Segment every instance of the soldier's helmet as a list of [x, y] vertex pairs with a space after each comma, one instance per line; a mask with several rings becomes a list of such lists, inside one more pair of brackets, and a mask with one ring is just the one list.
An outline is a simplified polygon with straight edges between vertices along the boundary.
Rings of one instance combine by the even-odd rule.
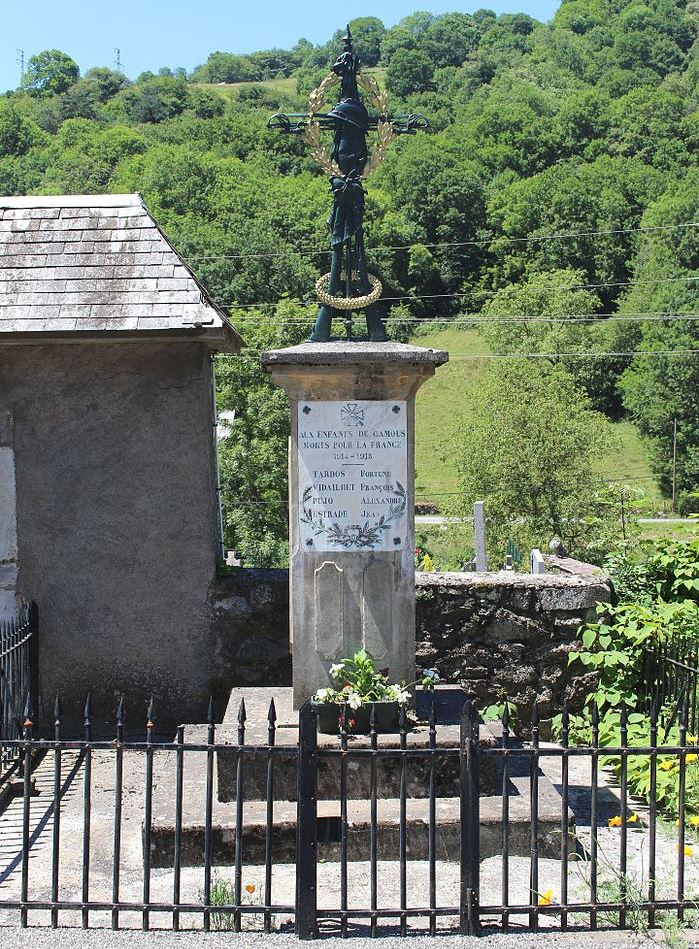
[[330, 110], [329, 115], [335, 119], [349, 124], [359, 129], [363, 132], [367, 132], [369, 128], [369, 117], [365, 106], [358, 100], [345, 100], [338, 103]]

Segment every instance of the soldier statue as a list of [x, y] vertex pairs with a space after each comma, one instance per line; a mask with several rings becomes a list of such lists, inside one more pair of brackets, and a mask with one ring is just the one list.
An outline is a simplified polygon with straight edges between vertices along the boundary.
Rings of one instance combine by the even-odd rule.
[[[353, 51], [349, 26], [343, 39], [344, 49], [333, 66], [332, 71], [309, 96], [309, 113], [288, 115], [279, 113], [271, 117], [268, 127], [301, 135], [312, 146], [314, 156], [329, 175], [333, 201], [328, 219], [332, 251], [330, 272], [319, 279], [316, 285], [320, 306], [310, 341], [327, 342], [331, 337], [332, 320], [343, 315], [348, 338], [352, 338], [352, 312], [364, 308], [369, 341], [384, 341], [388, 340], [378, 304], [382, 291], [380, 280], [368, 272], [365, 256], [363, 225], [365, 202], [363, 182], [382, 160], [389, 142], [398, 134], [412, 134], [427, 127], [427, 119], [415, 114], [387, 117], [387, 98], [373, 79], [360, 75], [361, 62]], [[327, 114], [321, 111], [327, 89], [340, 81], [340, 99]], [[368, 92], [379, 115], [376, 120], [371, 120], [359, 93], [359, 84]], [[333, 143], [329, 155], [320, 139], [320, 130], [333, 131]], [[370, 155], [366, 139], [370, 131], [378, 132], [378, 141]]]

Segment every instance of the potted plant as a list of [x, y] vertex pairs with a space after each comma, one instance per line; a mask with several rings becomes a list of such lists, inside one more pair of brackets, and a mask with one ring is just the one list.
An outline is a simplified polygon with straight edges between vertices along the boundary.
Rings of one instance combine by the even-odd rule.
[[381, 732], [397, 731], [399, 725], [401, 708], [407, 706], [411, 697], [409, 689], [419, 682], [424, 688], [433, 689], [440, 677], [435, 669], [424, 670], [422, 677], [409, 685], [389, 682], [388, 669], [377, 670], [372, 656], [364, 650], [360, 650], [351, 657], [331, 666], [329, 671], [334, 687], [320, 688], [311, 699], [318, 711], [318, 725], [320, 733], [331, 734], [341, 730], [344, 712], [347, 731], [359, 734], [367, 734], [370, 730], [372, 705], [376, 710], [376, 731]]

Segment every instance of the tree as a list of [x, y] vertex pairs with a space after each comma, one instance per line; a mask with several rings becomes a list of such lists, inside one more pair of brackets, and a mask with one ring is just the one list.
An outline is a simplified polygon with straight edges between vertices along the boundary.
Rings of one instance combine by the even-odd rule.
[[435, 19], [433, 14], [426, 12], [417, 12], [403, 18], [393, 27], [387, 30], [381, 45], [381, 61], [384, 65], [388, 64], [395, 53], [400, 49], [413, 49], [417, 48], [426, 31]]
[[215, 83], [232, 83], [260, 79], [256, 68], [251, 62], [249, 57], [226, 52], [217, 51], [210, 54], [205, 64], [197, 67], [192, 75], [193, 81]]
[[403, 99], [412, 94], [424, 91], [430, 87], [434, 73], [434, 67], [425, 53], [419, 50], [405, 49], [399, 49], [392, 57], [386, 72], [386, 86], [390, 93]]
[[[413, 242], [445, 244], [432, 251], [442, 284], [427, 291], [441, 293], [455, 291], [478, 270], [482, 259], [477, 248], [470, 248], [468, 255], [464, 255], [463, 248], [453, 245], [472, 240], [484, 223], [484, 187], [477, 164], [465, 157], [458, 146], [439, 135], [417, 137], [409, 141], [400, 152], [396, 150], [387, 158], [381, 173], [381, 185], [410, 224], [416, 225], [419, 235]], [[442, 301], [431, 301], [431, 312], [437, 312], [441, 303], [447, 309], [454, 301], [447, 298]]]
[[[610, 322], [594, 316], [600, 307], [599, 297], [593, 292], [583, 288], [584, 273], [570, 269], [532, 273], [527, 280], [501, 288], [486, 303], [482, 311], [491, 321], [484, 324], [482, 331], [495, 352], [508, 353], [542, 353], [542, 363], [552, 366], [560, 365], [566, 368], [577, 385], [586, 391], [594, 408], [611, 416], [619, 414], [620, 402], [617, 385], [620, 374], [628, 364], [628, 358], [594, 355], [615, 350], [609, 339]], [[568, 358], [560, 353], [580, 354]]]
[[54, 49], [44, 51], [29, 58], [22, 82], [22, 88], [32, 95], [42, 97], [63, 93], [71, 87], [79, 78], [79, 67], [71, 57], [58, 50]]
[[19, 156], [24, 154], [36, 140], [38, 131], [33, 123], [15, 104], [11, 99], [0, 99], [0, 156], [5, 155]]
[[82, 77], [61, 96], [56, 99], [57, 114], [60, 121], [73, 118], [98, 119], [100, 108], [99, 88], [97, 84]]
[[419, 48], [425, 53], [436, 68], [461, 65], [469, 53], [477, 47], [481, 32], [479, 27], [470, 15], [459, 13], [447, 13], [435, 18], [426, 30], [419, 44]]
[[640, 331], [624, 345], [637, 349], [636, 356], [621, 380], [624, 404], [651, 446], [653, 467], [668, 492], [671, 487], [674, 419], [677, 419], [678, 453], [677, 479], [680, 492], [687, 493], [699, 489], [699, 362], [695, 351], [699, 349], [699, 326], [695, 318], [682, 319], [679, 313], [697, 314], [697, 291], [696, 276], [699, 265], [699, 234], [694, 227], [674, 227], [699, 220], [699, 173], [695, 168], [671, 187], [646, 213], [641, 223], [648, 228], [659, 227], [644, 233], [638, 247], [633, 274], [635, 283], [629, 288], [621, 304], [622, 313], [645, 312], [659, 316], [640, 325]]
[[125, 104], [131, 121], [138, 123], [157, 123], [179, 114], [187, 107], [189, 95], [187, 83], [181, 78], [164, 76], [147, 79], [124, 90], [119, 97]]
[[[378, 17], [372, 16], [356, 17], [348, 23], [352, 34], [354, 51], [360, 59], [363, 65], [371, 67], [378, 63], [381, 55], [381, 45], [386, 33], [386, 29], [383, 23]], [[344, 34], [344, 30], [338, 30], [335, 34], [332, 42], [339, 51], [341, 47], [341, 39]]]
[[203, 119], [209, 119], [223, 114], [225, 110], [225, 102], [221, 95], [215, 91], [206, 89], [197, 88], [190, 90], [189, 97], [189, 106], [197, 117]]
[[[583, 271], [586, 283], [601, 284], [599, 291], [606, 313], [629, 279], [635, 239], [633, 231], [644, 209], [662, 190], [665, 183], [660, 173], [634, 158], [602, 156], [592, 162], [584, 163], [579, 160], [563, 161], [527, 178], [522, 178], [493, 194], [489, 213], [490, 225], [507, 238], [544, 238], [527, 242], [510, 241], [492, 246], [498, 258], [493, 274], [496, 284], [513, 281], [515, 276], [542, 270], [571, 268]], [[557, 240], [549, 240], [549, 235], [569, 235]], [[591, 235], [591, 230], [605, 233]]]
[[[452, 444], [458, 474], [459, 496], [454, 513], [468, 516], [476, 499], [485, 501], [489, 540], [493, 553], [502, 558], [508, 538], [516, 539], [523, 546], [535, 545], [545, 549], [556, 534], [570, 553], [585, 558], [599, 528], [599, 493], [602, 486], [595, 467], [599, 454], [613, 444], [609, 421], [590, 407], [589, 400], [563, 368], [543, 369], [532, 359], [494, 361], [480, 385], [469, 393], [469, 418], [461, 419]], [[589, 517], [596, 520], [594, 527], [586, 522]]]
[[84, 77], [85, 80], [89, 80], [95, 84], [99, 101], [103, 103], [111, 98], [124, 88], [129, 85], [129, 81], [123, 73], [104, 67], [93, 67], [87, 71]]
[[[217, 363], [217, 382], [219, 409], [235, 412], [230, 434], [220, 444], [222, 495], [226, 545], [236, 550], [246, 565], [278, 567], [288, 565], [288, 504], [287, 448], [290, 427], [288, 397], [261, 368], [257, 358], [242, 355], [229, 360], [222, 357]], [[287, 302], [276, 308], [275, 312], [251, 311], [240, 328], [248, 344], [255, 350], [288, 346], [302, 341], [307, 333], [305, 309]]]

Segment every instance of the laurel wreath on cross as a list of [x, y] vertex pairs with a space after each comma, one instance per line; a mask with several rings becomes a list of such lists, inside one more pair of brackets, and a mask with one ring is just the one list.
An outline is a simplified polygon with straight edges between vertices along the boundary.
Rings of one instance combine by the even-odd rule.
[[[310, 92], [308, 106], [309, 120], [302, 135], [303, 140], [310, 146], [313, 157], [321, 166], [326, 174], [342, 177], [342, 172], [336, 162], [332, 160], [327, 149], [322, 143], [320, 126], [315, 116], [325, 105], [327, 93], [332, 87], [340, 82], [340, 77], [332, 72], [325, 77], [317, 88]], [[381, 90], [374, 78], [360, 73], [356, 76], [358, 86], [368, 93], [374, 107], [379, 114], [377, 125], [377, 140], [371, 151], [371, 155], [362, 175], [362, 179], [367, 179], [378, 167], [384, 159], [389, 145], [395, 136], [392, 123], [386, 118], [388, 107], [388, 94]]]

